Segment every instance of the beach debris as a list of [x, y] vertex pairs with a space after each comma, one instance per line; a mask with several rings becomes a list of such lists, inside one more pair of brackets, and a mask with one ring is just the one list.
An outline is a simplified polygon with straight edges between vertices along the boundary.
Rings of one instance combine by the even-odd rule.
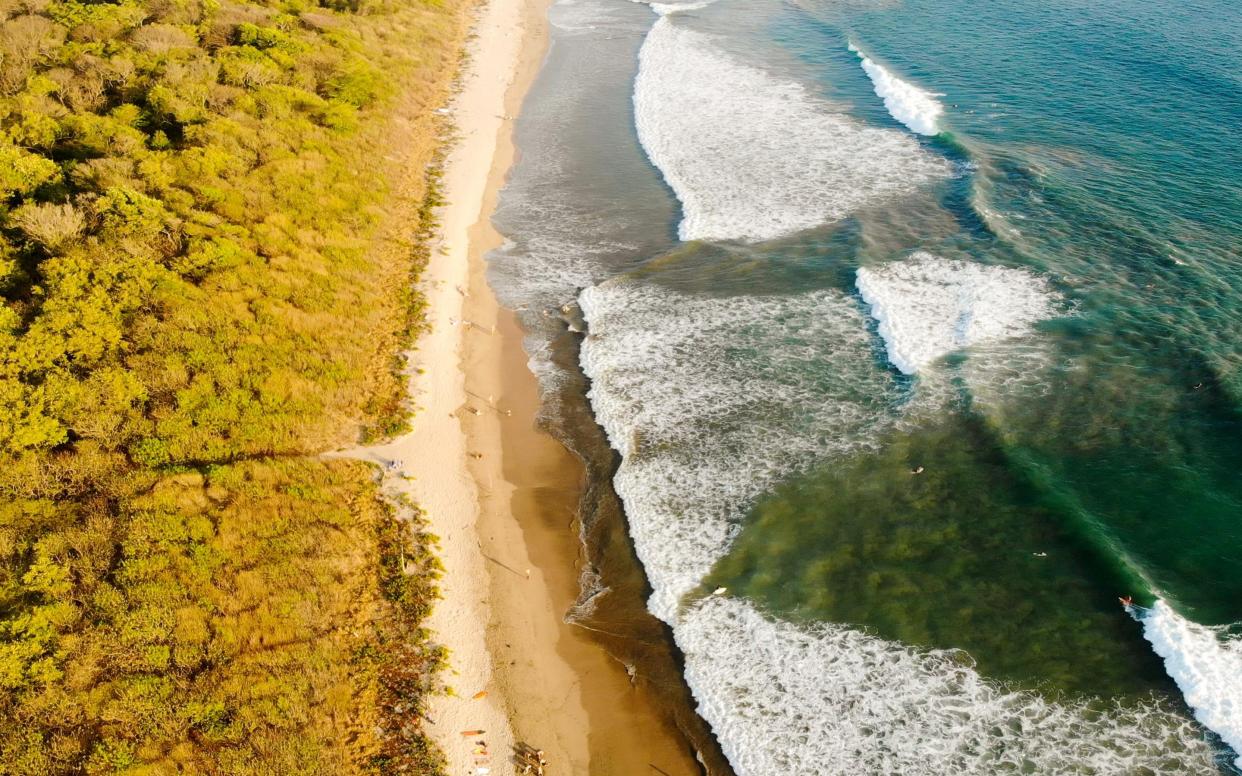
[[487, 696], [487, 691], [478, 691], [471, 699], [477, 700], [483, 698]]
[[463, 731], [459, 734], [463, 737], [471, 737], [485, 734], [486, 731], [481, 729], [477, 729], [475, 730], [469, 730]]
[[442, 107], [434, 110], [435, 113], [439, 115], [449, 115], [451, 112], [449, 108], [445, 107]]
[[548, 763], [544, 751], [523, 742], [518, 742], [514, 747], [514, 762], [520, 767], [519, 772], [523, 774], [534, 774], [534, 776], [544, 776], [546, 767]]

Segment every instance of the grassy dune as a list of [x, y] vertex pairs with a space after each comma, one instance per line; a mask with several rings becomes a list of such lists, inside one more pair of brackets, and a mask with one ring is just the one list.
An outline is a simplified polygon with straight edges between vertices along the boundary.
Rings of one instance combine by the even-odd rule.
[[415, 509], [384, 505], [367, 466], [317, 458], [326, 449], [402, 429], [404, 411], [398, 352], [419, 327], [420, 303], [409, 282], [425, 261], [439, 136], [434, 108], [447, 98], [466, 30], [468, 0], [248, 3], [223, 0], [123, 0], [119, 2], [0, 0], [0, 553], [0, 772], [16, 774], [122, 773], [312, 774], [438, 772], [440, 760], [420, 731], [418, 713], [441, 657], [417, 627], [434, 595], [435, 568]]

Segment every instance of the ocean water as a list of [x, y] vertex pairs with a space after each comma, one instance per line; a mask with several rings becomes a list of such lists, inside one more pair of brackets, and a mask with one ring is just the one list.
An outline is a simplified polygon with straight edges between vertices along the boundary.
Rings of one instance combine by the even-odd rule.
[[[681, 669], [694, 706], [715, 737], [703, 743], [738, 774], [839, 773], [1237, 773], [1242, 766], [1242, 185], [1242, 7], [1221, 0], [967, 3], [960, 0], [721, 0], [682, 4], [563, 0], [552, 6], [552, 50], [518, 124], [519, 157], [496, 218], [509, 243], [489, 258], [501, 301], [521, 312], [533, 365], [544, 384], [545, 422], [586, 459], [595, 479], [583, 506], [584, 594], [571, 619], [608, 634], [638, 674]], [[660, 662], [624, 645], [649, 643], [665, 626], [682, 658]], [[642, 571], [622, 562], [606, 524], [623, 527]], [[663, 626], [639, 625], [644, 606]]]

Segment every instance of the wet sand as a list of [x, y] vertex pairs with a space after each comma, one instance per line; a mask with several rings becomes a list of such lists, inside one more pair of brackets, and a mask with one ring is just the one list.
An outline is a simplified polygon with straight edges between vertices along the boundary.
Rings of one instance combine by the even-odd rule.
[[[499, 307], [487, 283], [484, 256], [502, 241], [485, 216], [470, 232], [470, 281], [463, 315], [473, 324], [466, 327], [462, 365], [472, 411], [460, 413], [470, 455], [469, 466], [479, 490], [478, 534], [490, 579], [491, 618], [486, 639], [495, 664], [493, 685], [507, 705], [515, 738], [547, 751], [551, 774], [667, 774], [677, 776], [702, 773], [691, 747], [649, 692], [581, 628], [566, 623], [563, 616], [577, 598], [582, 554], [575, 514], [585, 481], [585, 468], [563, 445], [535, 426], [539, 403], [537, 381], [528, 368], [519, 324], [512, 312]], [[505, 116], [515, 116], [547, 50], [546, 0], [534, 0], [525, 7], [527, 36], [517, 78], [506, 96]], [[490, 214], [515, 154], [511, 120], [501, 130], [482, 214]]]
[[459, 137], [445, 163], [440, 238], [423, 278], [430, 328], [410, 353], [410, 394], [417, 408], [410, 433], [383, 445], [342, 453], [379, 462], [401, 462], [385, 475], [385, 489], [408, 495], [426, 511], [445, 569], [441, 584], [443, 598], [427, 622], [435, 640], [449, 648], [448, 694], [431, 699], [428, 730], [447, 755], [450, 775], [515, 773], [514, 748], [524, 743], [545, 751], [549, 774], [661, 774], [683, 776], [701, 773], [692, 748], [664, 706], [582, 629], [565, 623], [564, 615], [577, 597], [581, 549], [574, 517], [585, 481], [583, 465], [558, 442], [535, 427], [539, 401], [515, 316], [499, 307], [486, 282], [484, 255], [501, 241], [488, 220], [515, 154], [511, 139], [513, 119], [540, 66], [547, 45], [546, 0], [492, 0], [480, 10], [460, 91], [449, 106]]

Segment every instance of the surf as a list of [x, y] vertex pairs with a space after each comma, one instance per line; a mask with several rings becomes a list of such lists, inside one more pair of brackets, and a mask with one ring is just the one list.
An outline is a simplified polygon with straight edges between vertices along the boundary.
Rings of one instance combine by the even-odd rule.
[[[1143, 627], [1144, 636], [1164, 662], [1168, 673], [1178, 686], [1197, 720], [1215, 733], [1238, 754], [1242, 752], [1242, 641], [1182, 617], [1165, 600], [1157, 600], [1150, 609], [1132, 605], [1131, 611]], [[1242, 753], [1234, 759], [1235, 767], [1242, 769]]]
[[781, 479], [830, 456], [873, 443], [879, 428], [897, 417], [885, 408], [898, 401], [901, 389], [891, 375], [875, 369], [864, 317], [847, 295], [827, 290], [798, 295], [696, 297], [621, 278], [583, 290], [578, 300], [589, 330], [580, 352], [581, 367], [592, 383], [588, 395], [596, 418], [623, 459], [613, 483], [624, 502], [632, 538], [653, 590], [648, 608], [665, 622], [676, 623], [683, 597], [695, 588], [727, 548], [751, 504]]
[[864, 54], [861, 50], [851, 43], [848, 49], [859, 56], [862, 68], [873, 83], [875, 94], [882, 99], [891, 116], [914, 132], [926, 136], [934, 136], [940, 133], [939, 121], [944, 112], [944, 108], [937, 98], [944, 95], [929, 92], [899, 78]]
[[681, 25], [679, 14], [662, 13], [642, 44], [633, 98], [636, 129], [640, 143], [681, 204], [680, 240], [734, 240], [752, 242], [768, 240], [835, 221], [878, 199], [911, 192], [924, 183], [950, 174], [949, 165], [900, 132], [863, 125], [808, 92], [804, 86], [739, 61], [714, 45], [710, 37]]
[[980, 676], [963, 653], [953, 650], [922, 650], [876, 638], [854, 628], [835, 624], [797, 625], [767, 616], [744, 600], [712, 595], [688, 612], [673, 632], [686, 658], [686, 672], [701, 715], [710, 722], [738, 776], [767, 776], [771, 774], [948, 773], [983, 776], [1002, 772], [1071, 774], [1157, 772], [1211, 773], [1215, 754], [1193, 722], [1154, 701], [1124, 708], [1103, 701], [1053, 702], [1033, 693], [1008, 691]]
[[889, 361], [902, 372], [911, 376], [951, 352], [974, 346], [1030, 335], [1036, 322], [1058, 315], [1058, 296], [1049, 289], [1047, 280], [1025, 270], [947, 260], [919, 250], [903, 261], [858, 269], [855, 285], [878, 325], [878, 331], [885, 344]]

